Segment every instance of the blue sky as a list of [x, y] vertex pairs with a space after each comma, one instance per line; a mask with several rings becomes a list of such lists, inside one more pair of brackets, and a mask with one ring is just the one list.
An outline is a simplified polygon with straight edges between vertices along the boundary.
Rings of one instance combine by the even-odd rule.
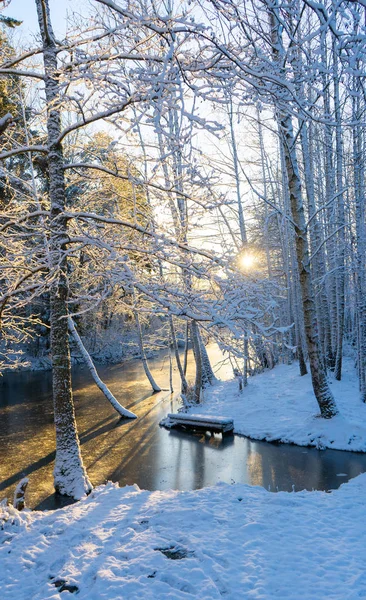
[[[32, 34], [38, 33], [38, 24], [35, 4], [34, 0], [11, 0], [10, 5], [1, 13], [23, 21], [23, 25], [18, 30], [18, 34], [21, 34], [28, 38], [32, 36]], [[50, 0], [51, 16], [54, 29], [58, 36], [63, 36], [65, 33], [65, 21], [67, 10], [77, 9], [79, 3], [78, 0]]]

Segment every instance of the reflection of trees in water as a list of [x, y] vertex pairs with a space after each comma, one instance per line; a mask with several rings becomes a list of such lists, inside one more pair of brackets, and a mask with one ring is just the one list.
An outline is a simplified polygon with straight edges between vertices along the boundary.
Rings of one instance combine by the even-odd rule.
[[201, 489], [204, 485], [205, 466], [204, 445], [200, 440], [201, 436], [197, 436], [197, 434], [187, 434], [183, 432], [173, 430], [169, 433], [170, 441], [174, 440], [173, 445], [175, 449], [174, 475], [172, 481], [172, 485], [174, 489]]
[[200, 438], [198, 443], [195, 443], [194, 448], [195, 450], [193, 462], [193, 472], [194, 474], [192, 487], [195, 489], [199, 489], [204, 486], [205, 478], [205, 452], [206, 438], [204, 434]]
[[247, 440], [247, 460], [248, 478], [251, 485], [259, 485], [271, 490], [284, 490], [291, 491], [293, 485], [295, 490], [310, 489], [318, 487], [324, 479], [323, 466], [319, 456], [305, 448], [295, 448], [294, 446], [269, 444], [257, 442], [251, 443]]
[[247, 442], [247, 469], [249, 477], [248, 477], [250, 485], [256, 485], [263, 486], [264, 477], [263, 474], [262, 456], [260, 452], [252, 451], [251, 444]]
[[[229, 436], [223, 439], [220, 435], [216, 436], [212, 436], [202, 433], [186, 433], [183, 431], [172, 429], [169, 434], [169, 438], [176, 441], [175, 449], [176, 455], [176, 459], [174, 469], [174, 480], [172, 484], [175, 489], [199, 489], [207, 485], [212, 485], [221, 479], [218, 476], [226, 471], [226, 467], [222, 468], [222, 459], [215, 455], [217, 451], [225, 450], [229, 446], [233, 444], [234, 436]], [[230, 468], [230, 459], [226, 465]], [[225, 480], [231, 481], [227, 476]]]
[[[335, 489], [350, 478], [357, 476], [360, 472], [364, 472], [366, 468], [366, 455], [329, 450], [322, 451], [312, 448], [291, 446], [284, 444], [276, 445], [263, 442], [251, 442], [245, 439], [245, 452], [247, 456], [247, 472], [248, 482], [252, 485], [259, 485], [267, 489], [291, 491], [292, 487], [295, 491], [305, 490], [322, 489], [326, 490]], [[339, 473], [345, 473], [348, 477], [339, 477]]]

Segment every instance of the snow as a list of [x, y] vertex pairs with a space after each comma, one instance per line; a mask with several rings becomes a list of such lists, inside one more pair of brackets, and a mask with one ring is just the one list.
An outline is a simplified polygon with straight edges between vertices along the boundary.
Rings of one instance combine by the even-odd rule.
[[321, 492], [271, 493], [262, 488], [239, 484], [219, 484], [214, 487], [188, 492], [169, 491], [161, 492], [142, 491], [136, 486], [121, 488], [111, 483], [94, 490], [90, 495], [74, 505], [54, 511], [44, 512], [17, 511], [0, 506], [0, 520], [6, 518], [0, 531], [0, 596], [2, 600], [56, 600], [78, 590], [77, 598], [81, 600], [138, 600], [183, 599], [196, 598], [211, 600], [222, 598], [314, 600], [331, 599], [350, 600], [366, 596], [365, 562], [366, 558], [365, 535], [366, 475], [361, 475], [332, 493]]
[[204, 398], [202, 404], [190, 408], [189, 413], [214, 416], [219, 414], [234, 420], [234, 433], [245, 435], [253, 439], [291, 443], [303, 446], [314, 446], [320, 449], [329, 448], [341, 450], [366, 452], [366, 405], [360, 399], [357, 374], [351, 359], [347, 357], [344, 362], [344, 372], [340, 383], [333, 378], [329, 380], [340, 414], [329, 420], [319, 418], [319, 409], [312, 389], [310, 374], [300, 377], [298, 364], [281, 365], [249, 379], [248, 386], [240, 394], [237, 381], [219, 381], [204, 391]]
[[[0, 600], [54, 600], [75, 593], [80, 600], [154, 600], [199, 598], [203, 600], [227, 599], [284, 600], [351, 600], [366, 596], [365, 545], [366, 474], [362, 474], [331, 493], [315, 491], [271, 493], [263, 488], [239, 484], [221, 484], [195, 491], [142, 491], [136, 486], [119, 487], [111, 483], [98, 487], [76, 504], [55, 511], [33, 512], [26, 510], [19, 512], [10, 506], [0, 505]], [[239, 393], [237, 381], [218, 382], [205, 393], [204, 403], [190, 411], [213, 416], [221, 414], [234, 419], [236, 431], [253, 437], [351, 450], [366, 450], [365, 406], [359, 399], [356, 375], [351, 362], [346, 362], [344, 380], [331, 384], [341, 414], [330, 421], [317, 418], [317, 405], [311, 390], [310, 376], [299, 377], [296, 365], [277, 367], [251, 379], [243, 393]]]

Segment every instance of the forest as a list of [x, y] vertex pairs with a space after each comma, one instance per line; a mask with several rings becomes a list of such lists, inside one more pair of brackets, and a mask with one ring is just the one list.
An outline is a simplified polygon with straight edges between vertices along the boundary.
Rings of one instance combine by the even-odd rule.
[[[52, 600], [65, 591], [89, 600], [189, 598], [349, 600], [366, 595], [364, 563], [366, 468], [366, 88], [366, 0], [75, 0], [22, 0], [25, 22], [33, 12], [37, 27], [27, 34], [17, 12], [17, 0], [0, 1], [0, 472], [0, 492], [16, 486], [14, 502], [0, 501], [0, 597], [5, 600]], [[192, 421], [231, 423], [234, 437], [213, 430], [173, 432], [172, 419], [184, 416]], [[30, 475], [45, 498], [53, 467], [52, 495], [65, 503], [26, 508], [25, 493]], [[240, 453], [245, 446], [247, 477]], [[230, 376], [219, 379], [223, 366]]]

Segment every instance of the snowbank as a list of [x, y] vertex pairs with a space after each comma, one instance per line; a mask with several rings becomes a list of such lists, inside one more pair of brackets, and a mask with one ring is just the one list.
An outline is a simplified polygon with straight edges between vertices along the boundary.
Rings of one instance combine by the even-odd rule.
[[112, 483], [98, 488], [87, 498], [72, 506], [52, 512], [18, 512], [0, 507], [0, 518], [7, 518], [0, 533], [0, 596], [2, 600], [56, 600], [76, 591], [78, 600], [153, 600], [197, 598], [211, 600], [226, 598], [231, 600], [250, 599], [352, 600], [366, 595], [365, 561], [366, 557], [365, 536], [366, 475], [362, 475], [333, 492], [271, 493], [261, 488], [239, 484], [231, 485], [223, 484], [191, 492], [145, 492], [133, 486], [120, 489]]
[[238, 390], [238, 383], [234, 381], [217, 382], [213, 387], [205, 390], [203, 403], [191, 408], [189, 412], [210, 415], [221, 415], [234, 419], [235, 432], [257, 440], [278, 441], [305, 446], [314, 446], [320, 449], [329, 448], [342, 450], [366, 452], [366, 405], [360, 401], [357, 376], [351, 360], [346, 358], [342, 382], [338, 382], [331, 378], [330, 383], [340, 414], [329, 420], [319, 418], [319, 409], [312, 390], [310, 374], [300, 378], [297, 364], [289, 365], [280, 365], [250, 379], [248, 386], [241, 394]]

